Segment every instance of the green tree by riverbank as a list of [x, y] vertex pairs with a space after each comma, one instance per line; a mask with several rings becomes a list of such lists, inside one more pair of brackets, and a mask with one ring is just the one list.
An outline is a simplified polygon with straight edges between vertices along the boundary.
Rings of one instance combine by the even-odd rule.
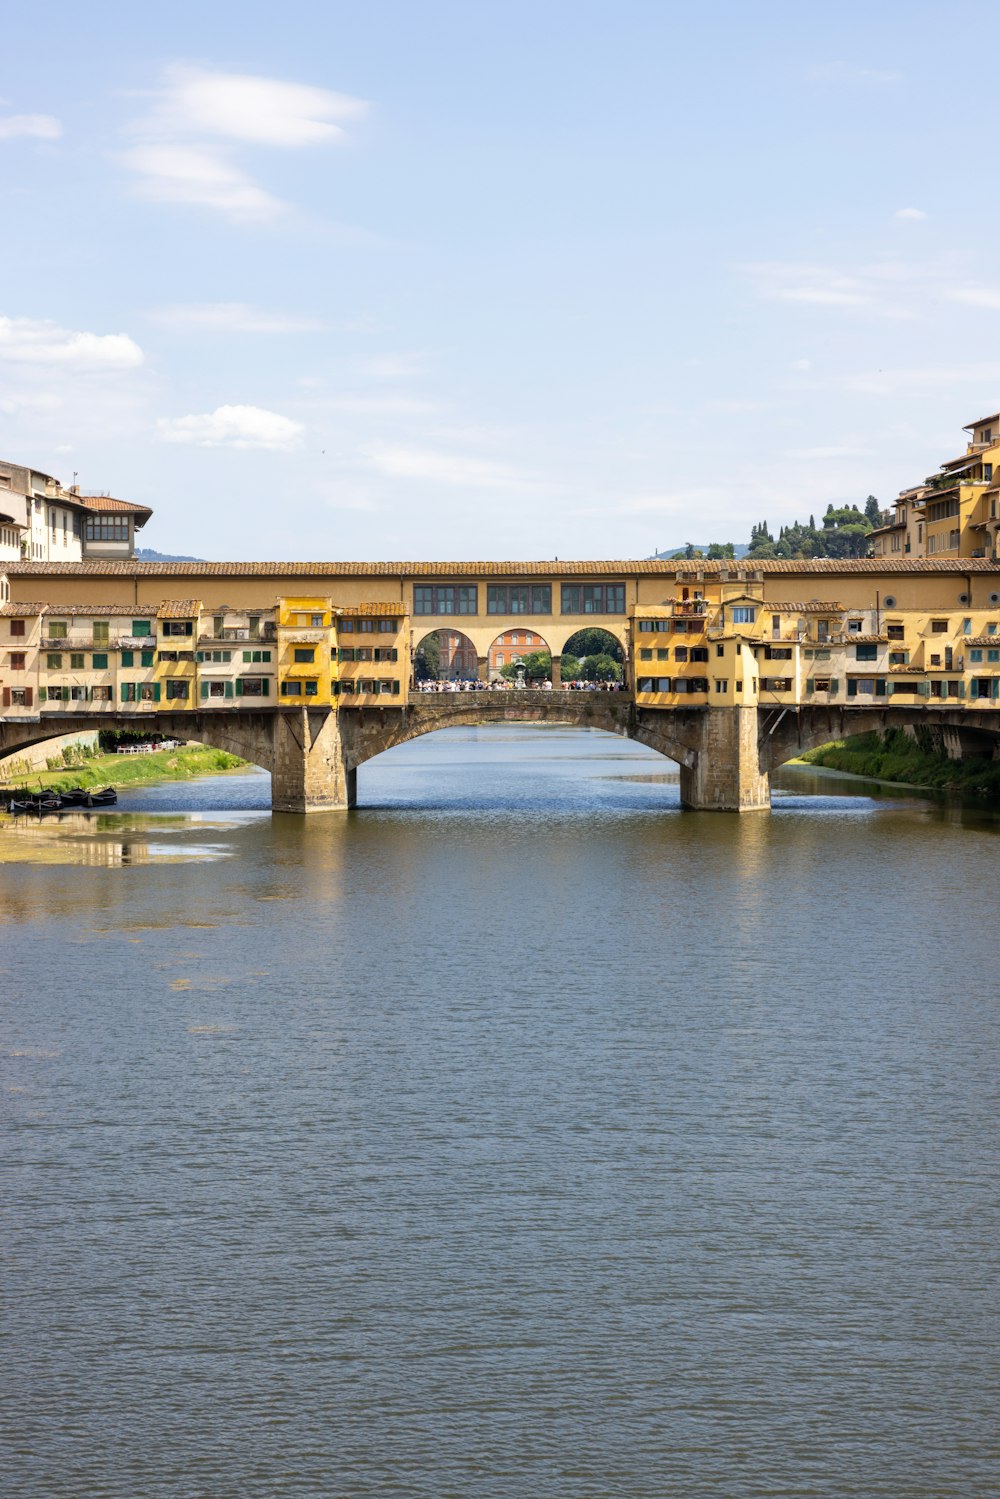
[[1000, 802], [1000, 762], [978, 757], [958, 761], [932, 751], [899, 730], [892, 730], [883, 737], [875, 732], [837, 740], [805, 753], [801, 758], [803, 762], [883, 781], [957, 791]]
[[10, 764], [10, 770], [0, 763], [0, 785], [10, 788], [62, 791], [77, 787], [89, 789], [111, 785], [117, 788], [164, 781], [179, 781], [247, 768], [247, 762], [224, 751], [197, 744], [141, 755], [104, 754], [90, 757], [60, 768], [16, 774], [16, 760]]

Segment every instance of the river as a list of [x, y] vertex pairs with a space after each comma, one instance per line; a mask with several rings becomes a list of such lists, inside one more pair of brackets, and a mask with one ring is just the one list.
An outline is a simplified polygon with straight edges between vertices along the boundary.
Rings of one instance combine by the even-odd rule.
[[781, 773], [771, 816], [681, 813], [670, 762], [594, 731], [529, 726], [450, 730], [395, 750], [361, 770], [357, 813], [272, 820], [261, 773], [129, 791], [114, 812], [0, 829], [0, 962], [4, 1321], [1, 1488], [14, 1499], [298, 1499], [671, 1499], [998, 1496], [998, 1142], [997, 817], [803, 768]]

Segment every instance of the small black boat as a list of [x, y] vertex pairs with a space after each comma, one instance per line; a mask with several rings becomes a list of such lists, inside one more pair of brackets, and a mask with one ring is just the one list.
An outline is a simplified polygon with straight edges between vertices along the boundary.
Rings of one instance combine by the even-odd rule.
[[33, 812], [40, 814], [69, 810], [103, 807], [115, 805], [117, 801], [117, 792], [112, 786], [98, 790], [76, 787], [61, 793], [49, 791], [30, 792], [24, 791], [5, 794], [7, 810], [13, 815], [23, 815]]

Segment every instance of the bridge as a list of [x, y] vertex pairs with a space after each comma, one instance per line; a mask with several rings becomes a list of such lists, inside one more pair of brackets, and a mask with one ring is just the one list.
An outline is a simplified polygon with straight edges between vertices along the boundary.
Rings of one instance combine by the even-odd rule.
[[898, 729], [924, 735], [932, 747], [956, 759], [974, 755], [1000, 758], [1000, 715], [988, 708], [843, 707], [650, 709], [638, 706], [628, 693], [607, 691], [479, 690], [465, 692], [411, 693], [402, 705], [339, 709], [221, 707], [175, 713], [47, 712], [31, 719], [0, 719], [0, 758], [66, 734], [100, 730], [155, 731], [160, 737], [197, 741], [234, 754], [271, 773], [273, 811], [297, 813], [349, 809], [356, 805], [358, 768], [388, 749], [443, 728], [510, 723], [559, 723], [600, 730], [636, 741], [679, 765], [681, 805], [689, 809], [746, 812], [770, 807], [769, 775], [787, 761], [836, 737]]

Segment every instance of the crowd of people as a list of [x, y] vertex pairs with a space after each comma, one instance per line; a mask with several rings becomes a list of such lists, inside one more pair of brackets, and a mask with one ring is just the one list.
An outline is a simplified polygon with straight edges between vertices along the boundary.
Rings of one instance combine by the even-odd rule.
[[[450, 680], [427, 679], [414, 683], [414, 689], [420, 692], [470, 692], [490, 690], [532, 690], [551, 691], [554, 685], [550, 679], [536, 679], [522, 682], [499, 676], [488, 682], [477, 679], [461, 678]], [[622, 682], [580, 679], [560, 683], [562, 690], [619, 692], [625, 688]]]

